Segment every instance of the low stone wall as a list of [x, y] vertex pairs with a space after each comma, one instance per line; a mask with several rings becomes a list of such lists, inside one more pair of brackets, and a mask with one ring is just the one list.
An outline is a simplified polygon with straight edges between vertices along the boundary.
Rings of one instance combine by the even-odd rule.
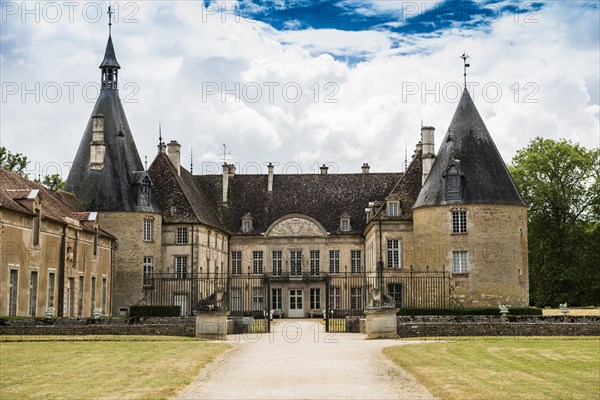
[[102, 318], [98, 319], [88, 318], [80, 319], [58, 318], [54, 319], [38, 318], [0, 318], [0, 335], [123, 335], [150, 335], [173, 336], [195, 336], [195, 318], [164, 317], [164, 318], [153, 317], [151, 318]]
[[498, 316], [416, 316], [412, 317], [402, 316], [397, 318], [398, 335], [405, 338], [414, 337], [484, 336], [600, 336], [600, 317], [595, 316], [583, 317], [555, 316], [509, 316], [505, 318]]

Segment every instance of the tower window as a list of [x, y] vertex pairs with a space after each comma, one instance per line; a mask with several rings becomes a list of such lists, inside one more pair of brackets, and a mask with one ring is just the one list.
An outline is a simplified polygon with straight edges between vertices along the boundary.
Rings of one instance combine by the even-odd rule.
[[467, 233], [467, 213], [466, 209], [453, 209], [452, 212], [452, 234], [460, 234]]
[[445, 180], [445, 201], [459, 201], [463, 199], [463, 180], [464, 176], [460, 168], [458, 160], [452, 160], [443, 176]]
[[455, 274], [464, 274], [468, 273], [468, 251], [453, 251], [453, 268], [452, 272]]

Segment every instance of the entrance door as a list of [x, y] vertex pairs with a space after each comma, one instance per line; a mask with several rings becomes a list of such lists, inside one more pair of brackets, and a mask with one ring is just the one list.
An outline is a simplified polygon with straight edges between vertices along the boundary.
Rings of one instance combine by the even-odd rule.
[[288, 314], [290, 318], [300, 318], [304, 317], [303, 296], [303, 289], [290, 289], [289, 292], [289, 314]]

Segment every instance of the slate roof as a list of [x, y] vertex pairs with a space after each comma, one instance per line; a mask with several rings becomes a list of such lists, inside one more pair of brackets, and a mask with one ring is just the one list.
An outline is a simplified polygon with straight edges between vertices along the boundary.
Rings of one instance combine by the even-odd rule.
[[[24, 199], [33, 190], [39, 190], [38, 196], [41, 198], [41, 215], [42, 219], [48, 219], [63, 224], [68, 224], [68, 218], [81, 222], [80, 228], [94, 233], [93, 222], [88, 222], [89, 214], [91, 213], [75, 209], [69, 204], [63, 201], [60, 196], [50, 191], [40, 184], [24, 178], [13, 172], [0, 169], [0, 207], [8, 209], [33, 216], [35, 214], [33, 210], [27, 207], [25, 202], [18, 201]], [[103, 235], [108, 237], [112, 237], [112, 235], [100, 230]]]
[[120, 67], [119, 63], [117, 62], [116, 55], [115, 53], [111, 36], [109, 34], [109, 38], [108, 40], [104, 58], [99, 68], [115, 68], [119, 69]]
[[[149, 206], [138, 206], [131, 185], [134, 173], [144, 169], [125, 114], [117, 89], [109, 88], [101, 90], [91, 115], [103, 114], [104, 118], [104, 139], [106, 150], [103, 170], [89, 169], [90, 155], [90, 145], [93, 135], [91, 117], [89, 120], [81, 141], [66, 182], [65, 190], [74, 193], [86, 209], [93, 211], [157, 211], [156, 203]], [[112, 62], [112, 56], [117, 65], [111, 38], [109, 37], [104, 64]]]
[[459, 160], [460, 168], [464, 175], [463, 204], [484, 203], [525, 205], [486, 127], [467, 90], [465, 88], [446, 135], [443, 140], [430, 172], [413, 208], [446, 204], [444, 197], [445, 193], [444, 174], [451, 160]]
[[164, 222], [169, 223], [202, 223], [217, 229], [227, 232], [227, 228], [223, 224], [217, 215], [213, 206], [209, 201], [205, 193], [196, 181], [191, 173], [184, 168], [180, 166], [180, 177], [176, 172], [175, 168], [165, 153], [159, 153], [152, 163], [148, 171], [154, 184], [151, 197], [155, 198], [163, 214]]
[[[297, 174], [273, 175], [273, 192], [268, 193], [268, 175], [235, 175], [229, 178], [229, 200], [227, 204], [222, 205], [222, 175], [206, 175], [193, 177], [209, 197], [213, 206], [231, 233], [239, 233], [241, 228], [241, 218], [248, 213], [253, 217], [254, 234], [262, 234], [278, 218], [291, 214], [302, 214], [317, 219], [331, 234], [360, 234], [366, 224], [365, 209], [371, 201], [384, 200], [402, 177], [402, 173], [358, 173], [356, 174], [309, 174], [301, 175]], [[339, 231], [340, 217], [346, 213], [351, 217], [351, 232], [343, 232]]]

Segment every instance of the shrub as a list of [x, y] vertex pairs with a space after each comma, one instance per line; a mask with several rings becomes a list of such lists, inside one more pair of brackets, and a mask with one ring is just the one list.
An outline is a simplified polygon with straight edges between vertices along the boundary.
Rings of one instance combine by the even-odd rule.
[[180, 316], [180, 306], [161, 306], [139, 305], [135, 305], [130, 307], [130, 317], [175, 317]]

